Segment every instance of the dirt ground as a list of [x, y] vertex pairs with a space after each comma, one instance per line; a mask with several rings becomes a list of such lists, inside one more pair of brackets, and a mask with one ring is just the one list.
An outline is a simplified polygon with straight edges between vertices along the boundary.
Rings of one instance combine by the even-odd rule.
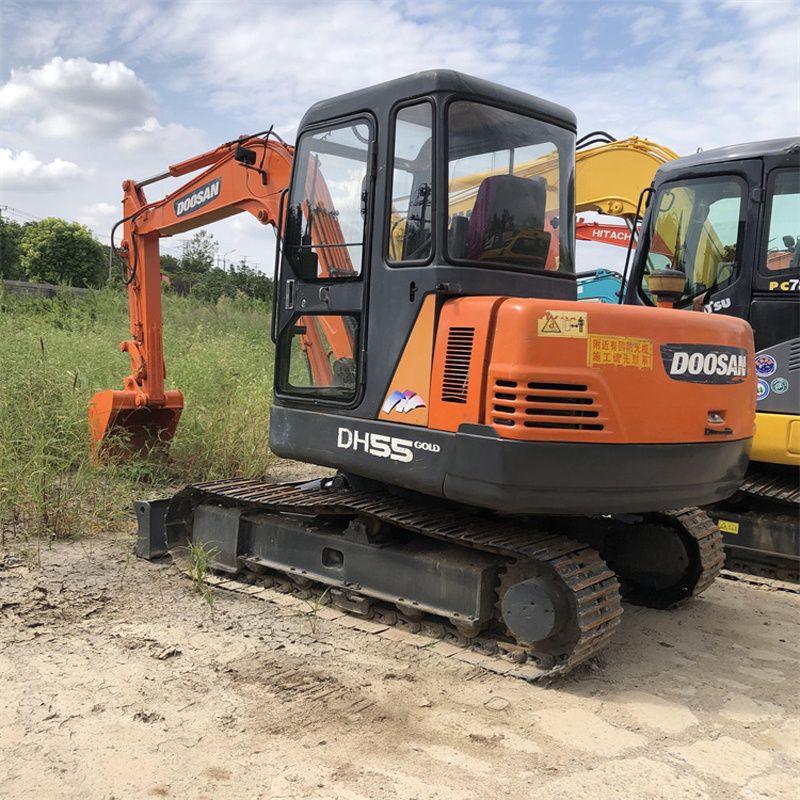
[[250, 594], [214, 589], [216, 616], [173, 562], [151, 563], [132, 558], [133, 535], [122, 541], [104, 537], [58, 543], [41, 551], [41, 565], [0, 570], [0, 796], [8, 800], [170, 798], [177, 800], [301, 800], [486, 800], [506, 797], [533, 800], [650, 800], [800, 798], [799, 595], [722, 579], [690, 605], [670, 612], [628, 607], [614, 641], [601, 657], [551, 686], [533, 685], [441, 654], [423, 637], [391, 639], [352, 627], [352, 618], [313, 617], [306, 602], [270, 591]]

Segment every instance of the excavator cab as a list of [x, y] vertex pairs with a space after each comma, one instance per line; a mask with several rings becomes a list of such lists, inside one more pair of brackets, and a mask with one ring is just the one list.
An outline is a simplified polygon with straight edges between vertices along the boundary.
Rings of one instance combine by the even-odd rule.
[[[321, 104], [307, 113], [297, 144], [296, 165], [288, 195], [275, 314], [275, 332], [278, 349], [277, 394], [289, 405], [332, 403], [348, 414], [358, 405], [360, 414], [376, 415], [383, 404], [381, 392], [423, 299], [455, 292], [486, 293], [487, 279], [516, 285], [512, 292], [536, 294], [543, 270], [561, 270], [562, 279], [550, 291], [568, 299], [574, 296], [570, 213], [559, 230], [552, 225], [571, 204], [574, 135], [572, 114], [543, 102], [537, 116], [521, 114], [512, 107], [522, 101], [518, 94], [474, 81], [472, 86], [450, 72], [405, 79]], [[542, 157], [548, 160], [548, 175], [521, 176], [519, 167]], [[377, 163], [378, 153], [393, 152], [391, 170]], [[371, 380], [365, 382], [368, 354]], [[476, 101], [479, 88], [486, 100]]]

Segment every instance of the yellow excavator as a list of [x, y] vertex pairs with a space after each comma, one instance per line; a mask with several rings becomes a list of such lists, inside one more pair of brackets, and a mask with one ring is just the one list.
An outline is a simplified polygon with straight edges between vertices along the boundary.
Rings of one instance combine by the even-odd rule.
[[336, 469], [334, 478], [278, 484], [232, 478], [188, 487], [167, 501], [136, 504], [141, 526], [137, 554], [150, 558], [192, 542], [212, 549], [215, 569], [312, 591], [318, 586], [341, 608], [391, 624], [430, 628], [467, 646], [529, 662], [541, 678], [567, 672], [602, 650], [619, 621], [621, 592], [632, 601], [663, 608], [696, 596], [713, 582], [724, 559], [719, 530], [698, 507], [734, 493], [746, 469], [756, 407], [752, 331], [742, 320], [683, 314], [672, 307], [674, 275], [658, 270], [650, 277], [657, 308], [578, 303], [574, 262], [576, 119], [569, 110], [539, 98], [455, 72], [431, 70], [317, 103], [304, 115], [294, 147], [269, 136], [244, 137], [196, 160], [206, 170], [160, 202], [147, 202], [142, 183], [126, 182], [123, 254], [131, 299], [133, 342], [125, 345], [134, 369], [123, 392], [98, 394], [91, 417], [98, 454], [113, 435], [129, 432], [141, 448], [173, 434], [184, 398], [165, 389], [161, 345], [158, 238], [245, 209], [278, 228], [272, 332], [276, 378], [268, 441], [276, 455]]

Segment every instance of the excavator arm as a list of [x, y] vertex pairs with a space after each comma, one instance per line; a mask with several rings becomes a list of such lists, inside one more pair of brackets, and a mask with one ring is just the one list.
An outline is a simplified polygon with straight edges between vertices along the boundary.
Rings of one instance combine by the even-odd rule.
[[[672, 150], [656, 143], [635, 136], [622, 140], [613, 140], [582, 147], [580, 141], [576, 154], [576, 213], [594, 211], [628, 220], [634, 219], [642, 190], [650, 185], [659, 166], [678, 157]], [[583, 137], [582, 141], [591, 141], [590, 137], [605, 136], [610, 139], [606, 134], [594, 133]]]
[[[101, 443], [113, 454], [142, 451], [172, 438], [183, 408], [183, 394], [178, 390], [165, 390], [159, 239], [206, 225], [244, 211], [251, 213], [263, 224], [277, 225], [281, 193], [288, 187], [294, 149], [269, 133], [239, 139], [169, 167], [166, 172], [140, 182], [128, 180], [123, 183], [123, 238], [119, 252], [125, 267], [125, 280], [128, 288], [132, 339], [119, 345], [131, 358], [131, 371], [121, 391], [109, 390], [95, 394], [90, 407], [89, 418], [92, 453], [98, 454]], [[199, 170], [205, 170], [160, 201], [148, 202], [144, 192], [145, 186], [168, 177], [180, 177]]]

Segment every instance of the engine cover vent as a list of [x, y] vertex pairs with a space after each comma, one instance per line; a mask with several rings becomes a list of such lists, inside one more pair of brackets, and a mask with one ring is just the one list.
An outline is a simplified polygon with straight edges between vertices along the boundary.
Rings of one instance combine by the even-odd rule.
[[467, 403], [467, 397], [470, 367], [473, 350], [475, 331], [474, 327], [451, 327], [448, 336], [442, 387], [442, 402]]
[[493, 395], [493, 420], [495, 424], [511, 427], [521, 425], [527, 428], [545, 428], [565, 430], [585, 430], [602, 431], [604, 427], [603, 413], [593, 392], [588, 391], [588, 386], [579, 384], [535, 382], [519, 385], [515, 381], [497, 380]]

